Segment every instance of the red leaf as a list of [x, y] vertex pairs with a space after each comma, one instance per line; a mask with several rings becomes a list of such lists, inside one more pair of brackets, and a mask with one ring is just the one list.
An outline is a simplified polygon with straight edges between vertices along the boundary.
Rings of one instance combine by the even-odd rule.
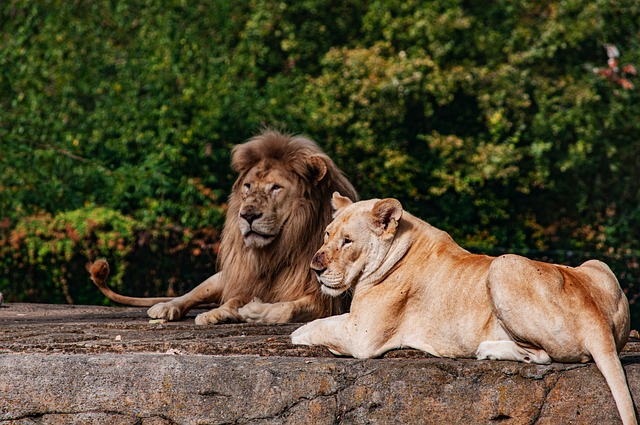
[[634, 86], [632, 82], [626, 79], [622, 78], [619, 81], [620, 86], [624, 89], [629, 90], [627, 89], [632, 89]]

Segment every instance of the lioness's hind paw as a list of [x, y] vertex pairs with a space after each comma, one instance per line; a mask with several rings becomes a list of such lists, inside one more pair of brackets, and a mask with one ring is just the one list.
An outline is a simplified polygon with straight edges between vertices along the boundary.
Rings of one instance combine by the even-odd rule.
[[486, 359], [489, 360], [513, 360], [527, 363], [542, 364], [549, 364], [552, 360], [546, 352], [541, 349], [525, 348], [518, 345], [512, 341], [483, 341], [479, 346], [476, 352], [476, 358], [480, 360]]

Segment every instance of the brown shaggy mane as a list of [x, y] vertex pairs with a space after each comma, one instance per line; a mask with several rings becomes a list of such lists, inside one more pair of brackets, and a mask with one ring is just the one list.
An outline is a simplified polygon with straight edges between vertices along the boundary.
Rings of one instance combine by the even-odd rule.
[[[322, 244], [324, 229], [332, 219], [331, 195], [335, 190], [355, 201], [357, 196], [354, 188], [329, 157], [310, 139], [300, 136], [292, 136], [273, 131], [267, 130], [233, 149], [231, 165], [239, 175], [232, 188], [218, 259], [218, 268], [224, 276], [225, 286], [222, 297], [222, 303], [236, 296], [247, 302], [256, 296], [265, 302], [292, 301], [311, 294], [317, 297], [318, 310], [315, 316], [320, 317], [340, 312], [339, 300], [332, 299], [322, 294], [318, 283], [309, 265], [314, 253]], [[260, 163], [267, 163], [272, 167], [280, 167], [295, 176], [304, 189], [304, 197], [298, 200], [298, 205], [283, 228], [278, 238], [264, 250], [246, 249], [238, 224], [238, 215], [242, 201], [241, 184], [248, 171]], [[317, 166], [320, 159], [327, 170], [318, 182], [318, 177], [324, 172]]]

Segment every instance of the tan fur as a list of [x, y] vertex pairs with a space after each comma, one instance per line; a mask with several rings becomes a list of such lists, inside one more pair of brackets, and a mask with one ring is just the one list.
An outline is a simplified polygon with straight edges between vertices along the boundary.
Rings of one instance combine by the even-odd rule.
[[606, 264], [592, 259], [575, 268], [538, 262], [516, 255], [504, 255], [497, 258], [472, 254], [458, 246], [448, 234], [405, 212], [396, 199], [371, 200], [354, 203], [334, 193], [335, 219], [327, 228], [324, 243], [313, 258], [311, 265], [325, 293], [336, 296], [350, 288], [354, 290], [350, 313], [313, 321], [292, 333], [292, 343], [327, 346], [333, 353], [361, 358], [376, 357], [392, 349], [406, 347], [417, 348], [439, 357], [514, 360], [530, 363], [575, 362], [595, 361], [610, 387], [624, 424], [636, 424], [634, 407], [618, 354], [627, 342], [630, 322], [628, 302], [614, 275]]
[[152, 306], [148, 313], [150, 317], [177, 320], [181, 318], [193, 307], [206, 303], [219, 303], [220, 307], [196, 316], [196, 324], [211, 324], [223, 321], [272, 322], [304, 321], [344, 312], [344, 301], [323, 295], [308, 264], [315, 251], [322, 243], [323, 230], [333, 217], [329, 200], [334, 190], [343, 191], [354, 201], [357, 196], [352, 186], [328, 156], [311, 140], [267, 130], [233, 149], [232, 167], [239, 175], [232, 189], [218, 257], [218, 272], [181, 297], [166, 299], [126, 297], [115, 293], [106, 286], [105, 262], [96, 262], [91, 270], [93, 280], [108, 297], [119, 303]]

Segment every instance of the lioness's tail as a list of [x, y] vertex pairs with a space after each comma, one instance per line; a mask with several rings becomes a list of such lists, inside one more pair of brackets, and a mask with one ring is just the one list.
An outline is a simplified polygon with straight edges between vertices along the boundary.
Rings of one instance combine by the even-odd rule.
[[622, 365], [616, 349], [615, 343], [612, 335], [608, 335], [608, 341], [595, 341], [588, 343], [586, 348], [588, 349], [598, 368], [604, 377], [611, 391], [621, 418], [624, 425], [637, 425], [637, 422], [634, 405]]
[[90, 267], [91, 278], [103, 294], [112, 301], [122, 304], [143, 307], [149, 307], [160, 302], [166, 302], [171, 300], [174, 298], [164, 297], [152, 297], [146, 298], [125, 296], [117, 293], [110, 289], [105, 283], [110, 271], [107, 261], [103, 259], [97, 259]]

